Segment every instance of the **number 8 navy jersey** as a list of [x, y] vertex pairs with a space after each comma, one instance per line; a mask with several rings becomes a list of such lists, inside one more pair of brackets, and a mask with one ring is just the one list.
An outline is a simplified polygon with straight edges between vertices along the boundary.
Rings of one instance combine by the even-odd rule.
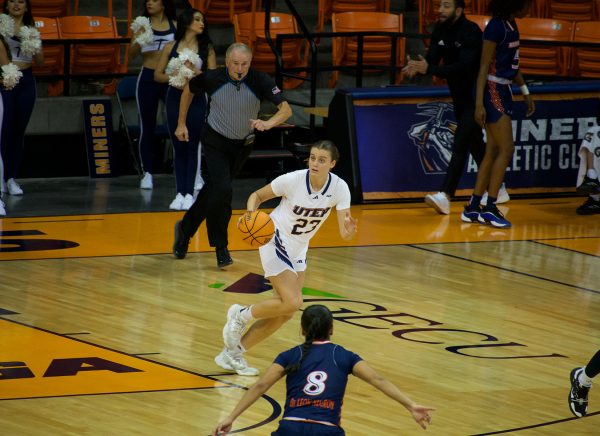
[[[349, 374], [351, 374], [354, 366], [362, 359], [356, 354], [328, 341], [314, 341], [300, 368], [295, 372], [288, 374], [286, 378], [286, 400], [283, 418], [289, 420], [318, 422], [322, 424], [339, 426], [341, 418], [341, 408]], [[299, 361], [302, 354], [302, 344], [278, 355], [274, 362], [284, 368]]]

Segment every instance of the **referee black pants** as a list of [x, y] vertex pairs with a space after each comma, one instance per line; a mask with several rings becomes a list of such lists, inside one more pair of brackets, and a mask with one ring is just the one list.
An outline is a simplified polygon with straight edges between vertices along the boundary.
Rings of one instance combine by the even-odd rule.
[[451, 157], [441, 191], [445, 193], [450, 197], [454, 196], [456, 190], [464, 169], [469, 153], [471, 154], [478, 166], [481, 164], [485, 151], [485, 146], [481, 127], [477, 124], [474, 118], [474, 106], [460, 107], [455, 106], [455, 117], [457, 124], [457, 128], [454, 136], [454, 140]]
[[252, 147], [243, 145], [243, 141], [229, 139], [219, 134], [206, 124], [202, 135], [203, 169], [203, 176], [205, 180], [205, 184], [192, 206], [185, 214], [182, 221], [182, 229], [186, 238], [192, 238], [202, 223], [206, 218], [208, 235], [210, 246], [219, 248], [226, 247], [228, 243], [227, 229], [232, 213], [231, 207], [233, 192], [232, 183], [233, 179], [239, 172], [250, 154]]

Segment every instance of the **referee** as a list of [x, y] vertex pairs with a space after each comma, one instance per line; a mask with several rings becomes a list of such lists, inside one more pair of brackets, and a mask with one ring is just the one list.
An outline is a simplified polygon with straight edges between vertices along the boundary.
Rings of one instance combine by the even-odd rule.
[[[206, 219], [210, 246], [216, 248], [217, 266], [223, 268], [234, 263], [228, 251], [227, 227], [232, 214], [232, 180], [240, 170], [251, 152], [255, 130], [262, 131], [268, 130], [286, 121], [292, 114], [291, 108], [271, 77], [264, 73], [251, 69], [252, 51], [243, 43], [233, 43], [226, 51], [226, 67], [206, 71], [191, 79], [182, 94], [177, 128], [174, 135], [181, 141], [189, 141], [188, 132], [185, 122], [189, 106], [194, 94], [207, 93], [209, 100], [208, 116], [202, 136], [202, 150], [206, 167], [206, 183], [199, 193], [193, 205], [175, 225], [175, 240], [173, 246], [173, 254], [178, 259], [182, 259], [186, 256], [190, 239], [196, 232], [203, 220]], [[257, 119], [262, 100], [269, 100], [277, 106], [278, 110], [271, 118], [265, 121]]]

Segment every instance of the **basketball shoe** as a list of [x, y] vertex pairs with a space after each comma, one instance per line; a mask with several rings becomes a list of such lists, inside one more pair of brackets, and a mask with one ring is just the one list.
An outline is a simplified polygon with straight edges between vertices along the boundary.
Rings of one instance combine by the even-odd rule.
[[216, 253], [217, 263], [218, 268], [222, 269], [234, 263], [233, 262], [233, 261], [228, 250], [226, 246], [225, 247], [219, 248], [216, 249]]
[[595, 200], [589, 196], [585, 203], [580, 206], [576, 209], [576, 213], [580, 215], [585, 215], [600, 214], [600, 200]]
[[229, 309], [227, 315], [227, 321], [223, 329], [223, 339], [226, 346], [231, 350], [238, 350], [242, 336], [246, 328], [247, 322], [242, 317], [240, 313], [245, 307], [238, 304], [234, 304]]
[[4, 216], [6, 215], [6, 211], [4, 202], [0, 199], [0, 216]]
[[244, 376], [257, 376], [260, 371], [256, 368], [250, 367], [247, 362], [242, 353], [234, 352], [224, 347], [220, 354], [216, 356], [214, 360], [217, 365], [228, 371], [234, 371], [238, 374]]
[[19, 184], [18, 184], [13, 177], [6, 182], [6, 186], [9, 194], [14, 196], [18, 196], [23, 195], [23, 191]]
[[183, 203], [184, 199], [184, 197], [181, 193], [177, 193], [177, 194], [174, 200], [170, 203], [169, 208], [169, 209], [174, 210], [182, 210]]
[[580, 185], [575, 189], [578, 194], [586, 195], [593, 194], [599, 192], [600, 186], [599, 181], [590, 177], [586, 175], [584, 179]]
[[584, 417], [587, 413], [588, 399], [589, 387], [584, 386], [579, 383], [578, 378], [581, 373], [584, 369], [582, 368], [576, 368], [571, 371], [570, 376], [571, 387], [568, 400], [571, 412], [577, 417]]
[[176, 259], [183, 259], [186, 257], [188, 249], [190, 239], [185, 237], [182, 227], [182, 220], [175, 222], [173, 253]]
[[435, 194], [429, 194], [425, 196], [425, 203], [427, 204], [441, 214], [448, 215], [450, 212], [450, 202], [448, 198], [444, 192], [439, 192]]
[[143, 189], [149, 190], [153, 189], [153, 178], [151, 173], [145, 172], [143, 177], [140, 182], [140, 188]]
[[482, 209], [478, 219], [481, 224], [485, 224], [490, 225], [497, 228], [508, 228], [512, 226], [512, 225], [503, 215], [495, 205], [487, 205]]
[[461, 219], [463, 222], [474, 223], [478, 223], [481, 211], [480, 207], [476, 206], [471, 206], [469, 204], [465, 205], [464, 209], [461, 215]]

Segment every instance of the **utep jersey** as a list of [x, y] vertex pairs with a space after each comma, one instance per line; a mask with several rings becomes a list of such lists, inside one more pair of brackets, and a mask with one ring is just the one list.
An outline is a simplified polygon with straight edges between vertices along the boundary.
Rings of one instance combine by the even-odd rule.
[[169, 29], [162, 31], [152, 29], [153, 33], [153, 41], [149, 44], [141, 46], [141, 52], [144, 53], [154, 51], [159, 51], [168, 43], [174, 40], [176, 28], [171, 20], [169, 20]]
[[489, 73], [494, 76], [511, 80], [516, 76], [519, 68], [519, 52], [520, 38], [518, 29], [514, 20], [510, 21], [501, 19], [494, 16], [485, 28], [482, 39], [494, 42], [497, 44], [495, 55], [490, 66]]
[[578, 154], [580, 158], [580, 165], [577, 180], [577, 187], [582, 183], [587, 172], [587, 168], [584, 154], [586, 149], [592, 153], [594, 162], [593, 163], [593, 167], [600, 175], [600, 126], [593, 126], [588, 129], [582, 141]]
[[[299, 370], [286, 376], [286, 388], [287, 395], [283, 417], [291, 419], [308, 420], [340, 425], [341, 413], [341, 408], [349, 375], [356, 364], [362, 359], [356, 354], [328, 341], [314, 342]], [[300, 361], [303, 346], [299, 345], [278, 355], [274, 362], [284, 367]]]
[[307, 243], [314, 236], [316, 232], [329, 215], [334, 206], [338, 209], [346, 209], [350, 207], [351, 198], [349, 189], [345, 181], [331, 172], [324, 186], [319, 192], [315, 191], [310, 184], [309, 170], [299, 170], [278, 177], [271, 182], [271, 188], [276, 195], [281, 197], [280, 204], [272, 211], [270, 215], [276, 227], [286, 240]]

